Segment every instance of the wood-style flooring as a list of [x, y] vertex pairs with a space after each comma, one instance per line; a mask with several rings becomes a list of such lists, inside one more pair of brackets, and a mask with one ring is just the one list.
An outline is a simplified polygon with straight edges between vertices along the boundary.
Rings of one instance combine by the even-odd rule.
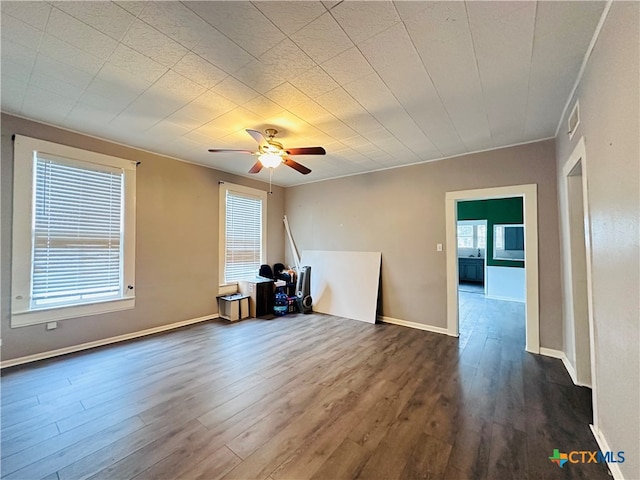
[[573, 386], [560, 360], [524, 353], [524, 310], [522, 304], [487, 300], [482, 295], [461, 293], [460, 339], [389, 324], [373, 325], [319, 314], [287, 316], [270, 320], [254, 319], [233, 323], [217, 320], [165, 333], [2, 371], [1, 473], [3, 479], [268, 479], [508, 479], [607, 478], [606, 466], [595, 464], [567, 464], [561, 469], [549, 460], [554, 451], [598, 450], [591, 433], [590, 390]]

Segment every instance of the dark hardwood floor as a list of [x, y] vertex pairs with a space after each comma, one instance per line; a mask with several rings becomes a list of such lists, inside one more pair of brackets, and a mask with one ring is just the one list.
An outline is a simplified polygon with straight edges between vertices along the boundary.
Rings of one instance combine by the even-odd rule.
[[488, 300], [481, 295], [461, 293], [460, 339], [388, 324], [373, 325], [319, 314], [287, 316], [270, 320], [252, 319], [230, 324], [221, 319], [162, 334], [2, 371], [2, 479], [271, 479], [508, 479], [607, 478], [607, 468], [599, 464], [567, 464], [561, 469], [548, 459], [554, 451], [598, 450], [588, 426], [591, 420], [590, 390], [574, 386], [560, 361], [524, 352], [524, 308], [521, 304]]

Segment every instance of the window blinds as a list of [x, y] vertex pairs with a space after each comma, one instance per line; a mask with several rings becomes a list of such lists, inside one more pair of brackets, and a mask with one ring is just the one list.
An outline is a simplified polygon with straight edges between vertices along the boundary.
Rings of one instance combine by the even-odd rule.
[[54, 160], [38, 156], [35, 161], [36, 170], [34, 198], [33, 263], [31, 301], [32, 308], [59, 305], [85, 303], [121, 297], [123, 260], [122, 250], [123, 200], [123, 170], [102, 166], [77, 166], [71, 161]]
[[226, 282], [234, 282], [243, 279], [256, 277], [262, 261], [262, 199], [254, 196], [233, 191], [227, 190], [226, 199], [226, 238], [224, 276]]

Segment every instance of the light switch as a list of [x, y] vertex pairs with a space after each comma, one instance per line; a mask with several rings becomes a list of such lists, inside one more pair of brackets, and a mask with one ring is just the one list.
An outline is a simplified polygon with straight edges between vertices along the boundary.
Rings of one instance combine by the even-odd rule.
[[437, 245], [437, 251], [439, 252], [443, 251], [443, 244], [439, 243]]

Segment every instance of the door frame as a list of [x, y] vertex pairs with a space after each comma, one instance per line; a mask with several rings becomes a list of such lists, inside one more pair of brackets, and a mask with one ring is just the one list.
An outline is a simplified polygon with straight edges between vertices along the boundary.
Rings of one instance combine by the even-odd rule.
[[588, 196], [588, 175], [585, 139], [581, 136], [562, 168], [562, 174], [563, 188], [561, 193], [563, 206], [561, 221], [561, 229], [564, 252], [562, 261], [565, 292], [565, 303], [566, 311], [573, 321], [568, 326], [565, 320], [565, 327], [572, 327], [572, 332], [565, 332], [573, 337], [573, 354], [575, 378], [572, 378], [577, 385], [584, 385], [581, 380], [583, 374], [578, 370], [585, 367], [577, 365], [576, 332], [573, 307], [574, 307], [573, 298], [572, 258], [570, 250], [571, 234], [569, 219], [569, 209], [568, 178], [579, 163], [581, 165], [583, 214], [584, 218], [584, 237], [586, 259], [587, 309], [588, 314], [591, 382], [592, 395], [593, 425], [598, 427], [597, 394], [597, 352], [595, 347], [597, 333], [593, 313], [592, 253], [590, 212]]
[[456, 233], [457, 219], [457, 203], [463, 201], [494, 199], [519, 197], [523, 198], [523, 213], [525, 229], [525, 276], [526, 298], [525, 316], [526, 324], [526, 343], [525, 350], [532, 353], [540, 354], [539, 322], [538, 224], [537, 215], [537, 184], [531, 184], [458, 191], [445, 192], [446, 246], [447, 315], [447, 333], [452, 336], [459, 336], [458, 273]]

